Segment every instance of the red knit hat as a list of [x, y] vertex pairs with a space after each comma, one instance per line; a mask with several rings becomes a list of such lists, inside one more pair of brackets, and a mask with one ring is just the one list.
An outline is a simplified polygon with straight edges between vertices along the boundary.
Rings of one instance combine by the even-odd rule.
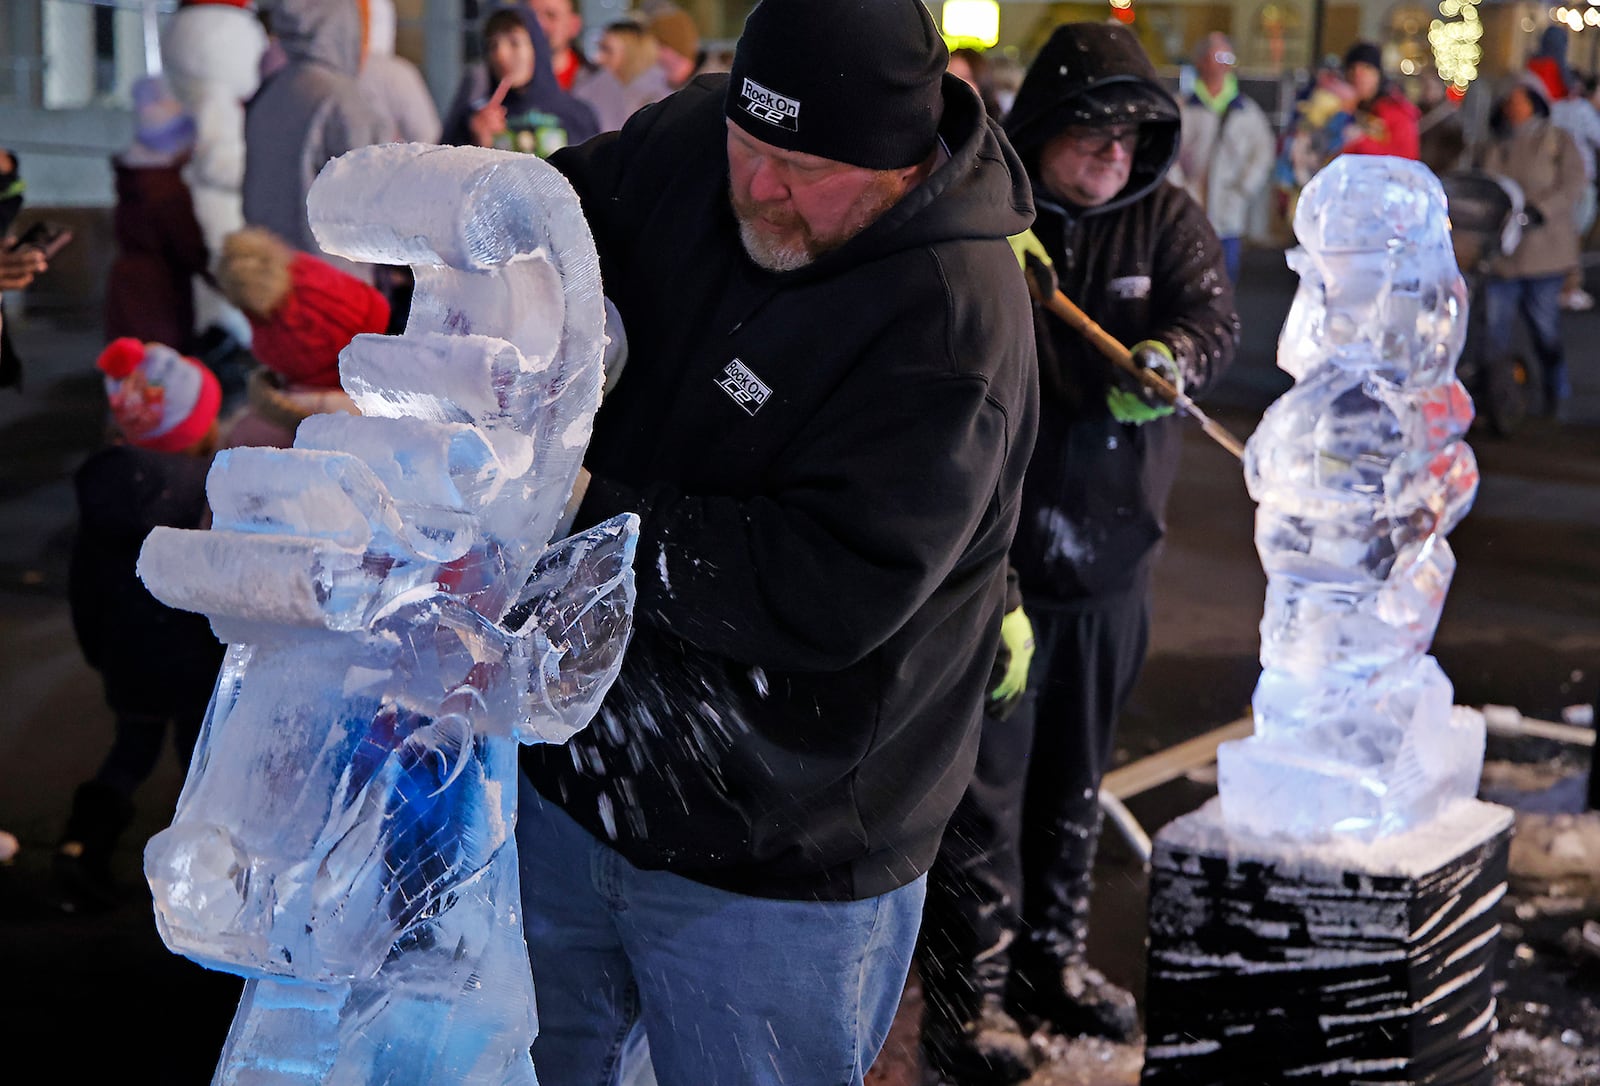
[[111, 342], [98, 358], [97, 367], [104, 372], [108, 399], [119, 428], [131, 444], [161, 452], [181, 452], [203, 439], [217, 417], [221, 400], [220, 382], [206, 366], [160, 343], [145, 344], [131, 337], [121, 337]]
[[329, 388], [339, 387], [338, 361], [340, 352], [359, 333], [384, 333], [390, 317], [390, 306], [382, 294], [370, 285], [305, 253], [294, 253], [289, 268], [290, 289], [265, 320], [250, 315], [253, 332], [252, 351], [260, 362], [292, 383]]

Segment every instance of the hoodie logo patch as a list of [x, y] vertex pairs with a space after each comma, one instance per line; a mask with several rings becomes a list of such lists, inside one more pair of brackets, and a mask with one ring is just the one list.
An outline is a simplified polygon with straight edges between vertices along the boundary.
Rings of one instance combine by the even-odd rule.
[[736, 358], [729, 363], [716, 383], [721, 388], [742, 408], [753, 417], [770, 397], [772, 390], [740, 360]]
[[740, 91], [742, 108], [755, 119], [789, 131], [798, 131], [798, 118], [801, 106], [799, 101], [777, 93], [745, 77]]
[[1151, 288], [1151, 280], [1149, 276], [1130, 276], [1110, 280], [1107, 285], [1107, 291], [1113, 297], [1123, 300], [1131, 300], [1147, 298], [1150, 294]]

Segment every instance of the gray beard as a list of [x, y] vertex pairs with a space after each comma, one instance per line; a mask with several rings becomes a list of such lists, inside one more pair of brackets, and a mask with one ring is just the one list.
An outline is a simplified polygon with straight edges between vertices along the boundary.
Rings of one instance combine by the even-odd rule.
[[742, 245], [748, 257], [759, 267], [767, 271], [779, 273], [793, 271], [808, 265], [815, 258], [801, 245], [781, 245], [771, 243], [745, 221], [739, 220], [739, 229]]

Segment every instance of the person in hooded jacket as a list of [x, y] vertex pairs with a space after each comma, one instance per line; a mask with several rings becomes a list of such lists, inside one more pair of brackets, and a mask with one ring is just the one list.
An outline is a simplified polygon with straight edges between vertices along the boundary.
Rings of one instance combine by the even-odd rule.
[[[1099, 783], [1111, 754], [1114, 726], [1143, 662], [1148, 638], [1150, 577], [1165, 530], [1165, 505], [1176, 476], [1183, 426], [1169, 408], [1152, 404], [1078, 333], [1037, 305], [1034, 314], [1042, 393], [1039, 435], [1025, 479], [1018, 532], [1009, 552], [1036, 644], [1025, 693], [1009, 718], [985, 721], [975, 780], [945, 838], [924, 930], [924, 1052], [933, 1068], [972, 1082], [1012, 1082], [1026, 1077], [1037, 1060], [1019, 1025], [1043, 1024], [1065, 1034], [1130, 1039], [1139, 1028], [1132, 997], [1087, 964], [1085, 956], [1091, 875], [1100, 822]], [[1219, 240], [1198, 202], [1165, 178], [1179, 150], [1180, 113], [1132, 32], [1121, 26], [1079, 22], [1058, 27], [1031, 66], [1004, 127], [1031, 180], [1037, 215], [1031, 244], [1041, 245], [1066, 296], [1132, 351], [1135, 359], [1193, 395], [1201, 394], [1234, 358], [1239, 327]]]
[[1568, 46], [1572, 33], [1567, 26], [1561, 23], [1552, 23], [1541, 32], [1538, 47], [1526, 64], [1526, 70], [1537, 76], [1546, 88], [1546, 96], [1551, 101], [1559, 101], [1569, 95], [1573, 84], [1577, 82], [1577, 75], [1568, 60]]
[[395, 54], [397, 27], [394, 0], [366, 0], [368, 15], [365, 57], [357, 80], [369, 105], [389, 122], [391, 140], [432, 144], [439, 143], [442, 127], [437, 108], [425, 81], [414, 63]]
[[921, 0], [764, 0], [750, 15], [730, 74], [708, 75], [634, 116], [621, 130], [551, 156], [581, 197], [628, 350], [626, 368], [598, 411], [574, 524], [578, 530], [628, 510], [641, 516], [633, 639], [595, 724], [562, 747], [523, 747], [518, 821], [524, 913], [541, 1023], [532, 1058], [549, 1082], [610, 1082], [629, 1031], [641, 1024], [660, 1083], [861, 1083], [895, 1015], [915, 942], [927, 869], [973, 765], [982, 699], [998, 641], [1005, 594], [1004, 564], [1037, 415], [1037, 370], [1026, 289], [1006, 239], [1032, 221], [1023, 168], [971, 89], [946, 72], [947, 49]]
[[138, 80], [131, 89], [136, 109], [136, 131], [131, 145], [112, 159], [116, 196], [112, 223], [117, 252], [108, 272], [103, 327], [108, 339], [126, 336], [189, 348], [195, 333], [194, 279], [207, 273], [209, 254], [189, 188], [181, 175], [195, 143], [196, 125], [157, 75]]
[[519, 5], [497, 9], [484, 23], [484, 67], [468, 73], [444, 121], [444, 144], [489, 146], [535, 154], [543, 158], [562, 147], [582, 143], [602, 130], [592, 107], [562, 90], [550, 62], [551, 53], [538, 20], [532, 9]]
[[269, 229], [295, 248], [322, 258], [341, 269], [371, 281], [371, 268], [322, 253], [311, 230], [306, 208], [310, 186], [326, 163], [347, 151], [391, 140], [390, 122], [368, 104], [357, 81], [362, 59], [364, 28], [362, 11], [355, 0], [277, 0], [269, 9], [272, 33], [287, 58], [286, 65], [265, 80], [245, 109], [246, 160], [242, 187], [243, 214], [248, 224]]
[[1568, 269], [1579, 262], [1579, 239], [1573, 218], [1587, 181], [1580, 152], [1571, 135], [1552, 122], [1541, 79], [1525, 71], [1497, 103], [1491, 121], [1492, 140], [1481, 150], [1479, 168], [1514, 181], [1522, 190], [1527, 224], [1515, 251], [1495, 258], [1484, 281], [1484, 387], [1477, 392], [1485, 399], [1490, 424], [1504, 436], [1521, 423], [1526, 408], [1514, 372], [1513, 339], [1519, 314], [1526, 323], [1539, 368], [1540, 406], [1547, 417], [1557, 418], [1563, 402], [1571, 395], [1561, 332], [1561, 297]]

